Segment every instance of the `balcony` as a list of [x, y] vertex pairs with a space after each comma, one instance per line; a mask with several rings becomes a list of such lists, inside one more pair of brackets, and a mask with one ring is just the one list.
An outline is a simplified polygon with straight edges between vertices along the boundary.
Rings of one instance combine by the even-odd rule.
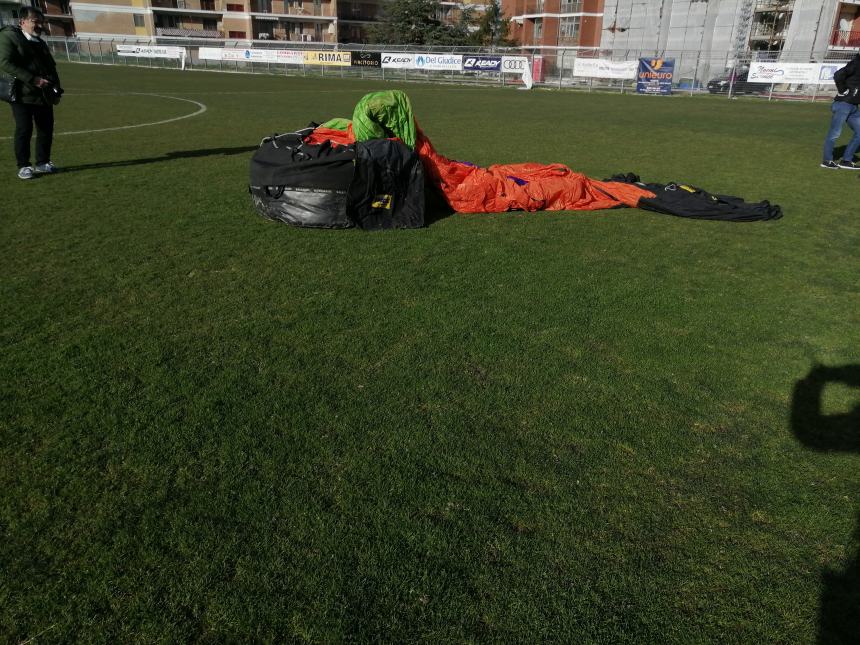
[[156, 36], [168, 36], [188, 38], [223, 39], [224, 35], [223, 31], [217, 30], [211, 30], [176, 28], [168, 28], [156, 27]]
[[832, 35], [830, 45], [836, 47], [856, 48], [860, 47], [860, 31], [843, 31], [835, 30]]
[[216, 5], [215, 0], [151, 0], [151, 6], [154, 10], [163, 9], [185, 12], [194, 12], [198, 11], [213, 12], [221, 13], [220, 9], [216, 9]]

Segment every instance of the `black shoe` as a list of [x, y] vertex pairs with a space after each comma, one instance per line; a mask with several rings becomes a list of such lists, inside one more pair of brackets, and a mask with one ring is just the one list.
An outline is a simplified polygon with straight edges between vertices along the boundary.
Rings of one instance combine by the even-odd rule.
[[832, 161], [825, 161], [820, 164], [820, 167], [828, 169], [838, 169], [839, 165], [835, 162], [831, 160]]
[[842, 169], [856, 170], [860, 170], [860, 166], [854, 164], [852, 161], [840, 160], [837, 166]]

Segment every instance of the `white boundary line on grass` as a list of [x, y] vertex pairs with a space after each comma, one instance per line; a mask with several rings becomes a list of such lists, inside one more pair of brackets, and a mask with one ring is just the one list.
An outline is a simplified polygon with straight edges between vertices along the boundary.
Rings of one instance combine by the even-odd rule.
[[[104, 94], [112, 96], [125, 96], [129, 95], [138, 96], [148, 96], [171, 99], [181, 101], [188, 102], [198, 106], [198, 110], [192, 113], [164, 120], [154, 122], [104, 128], [54, 133], [54, 136], [60, 136], [86, 134], [131, 129], [165, 124], [197, 116], [207, 111], [207, 107], [205, 104], [189, 99], [166, 95], [162, 95], [150, 93], [119, 93], [115, 94]], [[12, 139], [14, 137], [0, 137], [4, 140]]]

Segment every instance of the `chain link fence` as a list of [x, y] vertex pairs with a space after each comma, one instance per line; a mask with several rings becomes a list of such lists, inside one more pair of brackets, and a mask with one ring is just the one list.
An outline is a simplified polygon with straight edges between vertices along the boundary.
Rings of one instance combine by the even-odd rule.
[[[531, 66], [536, 86], [578, 91], [636, 92], [636, 79], [591, 77], [576, 74], [576, 60], [584, 58], [622, 63], [654, 58], [654, 51], [618, 50], [589, 51], [572, 49], [540, 50], [526, 48], [484, 48], [449, 46], [443, 47], [311, 43], [158, 37], [155, 43], [141, 43], [139, 38], [130, 37], [125, 39], [46, 38], [56, 59], [72, 62], [179, 69], [183, 64], [177, 59], [119, 56], [116, 45], [181, 47], [186, 49], [185, 69], [274, 74], [292, 76], [358, 78], [388, 80], [406, 80], [485, 85], [518, 85], [518, 78], [495, 71], [474, 71], [407, 69], [355, 66], [301, 65], [249, 60], [211, 60], [200, 57], [199, 48], [266, 49], [288, 49], [296, 51], [332, 51], [443, 54], [460, 54], [466, 56], [526, 56]], [[712, 94], [729, 98], [740, 96], [762, 99], [824, 100], [833, 97], [833, 84], [766, 83], [749, 82], [747, 74], [752, 63], [773, 61], [773, 52], [754, 52], [741, 57], [732, 52], [666, 51], [660, 57], [674, 60], [673, 94]], [[828, 63], [845, 64], [854, 55], [853, 51], [832, 52], [823, 61], [806, 57], [780, 57], [779, 63]]]

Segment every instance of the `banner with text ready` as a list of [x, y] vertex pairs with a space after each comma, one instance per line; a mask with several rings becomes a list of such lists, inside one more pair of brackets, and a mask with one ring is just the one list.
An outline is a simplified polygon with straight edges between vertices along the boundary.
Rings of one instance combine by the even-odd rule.
[[117, 43], [116, 48], [118, 56], [124, 56], [146, 58], [155, 58], [176, 59], [180, 60], [182, 69], [185, 69], [186, 49], [182, 47], [154, 46], [123, 45]]
[[498, 72], [501, 70], [502, 56], [492, 56], [480, 55], [474, 56], [464, 55], [462, 67], [463, 71], [489, 71]]
[[501, 65], [502, 73], [513, 74], [519, 74], [526, 90], [533, 88], [533, 80], [530, 62], [528, 58], [524, 56], [503, 56]]
[[416, 55], [414, 53], [394, 52], [382, 52], [381, 62], [382, 68], [397, 69], [415, 69], [415, 59]]
[[615, 61], [604, 59], [576, 58], [574, 62], [574, 76], [583, 77], [618, 79], [634, 79], [637, 77], [638, 61]]
[[667, 95], [672, 94], [672, 83], [674, 71], [674, 59], [652, 58], [640, 58], [638, 63], [636, 92], [644, 94]]

